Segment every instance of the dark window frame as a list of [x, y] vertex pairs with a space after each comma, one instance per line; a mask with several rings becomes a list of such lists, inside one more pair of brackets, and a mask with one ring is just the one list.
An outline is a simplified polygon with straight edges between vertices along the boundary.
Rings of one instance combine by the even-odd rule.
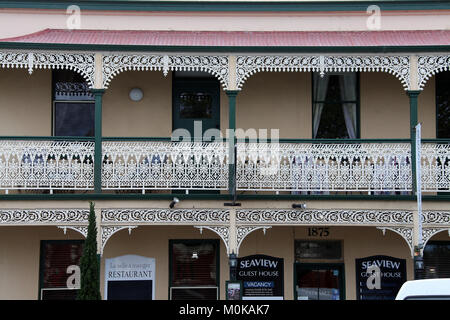
[[[84, 80], [86, 84], [87, 84], [83, 76], [75, 71], [69, 70], [64, 70], [59, 69], [57, 70], [52, 70], [51, 79], [51, 117], [51, 136], [57, 136], [55, 132], [56, 128], [56, 104], [59, 103], [78, 104], [82, 103], [91, 105], [91, 107], [95, 109], [95, 101], [93, 95], [91, 100], [84, 100], [56, 99], [55, 86], [55, 77], [56, 79], [55, 73], [60, 72], [71, 72], [77, 75], [79, 78]], [[95, 129], [95, 111], [94, 113], [94, 131]], [[91, 136], [85, 136], [88, 137], [93, 137], [95, 133]]]
[[45, 248], [46, 244], [53, 244], [51, 243], [58, 244], [84, 244], [85, 240], [76, 239], [74, 240], [41, 240], [40, 242], [39, 263], [39, 277], [38, 282], [39, 280], [38, 287], [38, 300], [42, 299], [41, 295], [41, 291], [43, 288], [44, 281], [44, 277], [45, 261], [44, 262], [45, 256]]
[[[356, 101], [339, 100], [339, 101], [330, 100], [318, 101], [314, 100], [314, 73], [316, 72], [311, 72], [311, 130], [311, 138], [314, 139], [314, 105], [316, 103], [330, 103], [334, 104], [351, 103], [356, 103], [356, 139], [360, 139], [361, 135], [361, 115], [360, 108], [361, 110], [360, 80], [360, 72], [347, 72], [356, 74]], [[334, 139], [340, 139], [339, 137]], [[320, 138], [315, 138], [316, 139], [322, 139]]]
[[169, 239], [169, 271], [168, 294], [168, 300], [170, 300], [170, 290], [172, 286], [173, 278], [172, 270], [173, 268], [173, 244], [182, 243], [192, 244], [211, 243], [216, 246], [216, 281], [217, 285], [218, 299], [220, 299], [220, 252], [221, 248], [219, 239]]
[[[438, 79], [441, 77], [438, 75], [442, 75], [442, 73], [447, 73], [449, 78], [450, 78], [450, 70], [448, 71], [444, 71], [440, 72], [435, 75], [435, 88], [434, 92], [435, 104], [435, 136], [436, 138], [440, 138], [442, 137], [439, 137], [439, 119], [438, 117], [439, 113], [438, 94]], [[449, 94], [449, 106], [450, 104], [450, 92]], [[446, 138], [442, 138], [443, 139], [450, 139], [450, 136]], [[450, 86], [450, 82], [448, 85]]]

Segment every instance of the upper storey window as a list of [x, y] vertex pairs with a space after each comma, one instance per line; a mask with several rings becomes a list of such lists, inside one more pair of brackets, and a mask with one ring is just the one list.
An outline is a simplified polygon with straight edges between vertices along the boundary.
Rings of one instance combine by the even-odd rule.
[[81, 75], [75, 72], [67, 70], [54, 70], [52, 74], [53, 108], [53, 134], [56, 136], [94, 136], [95, 122], [94, 116], [95, 114], [95, 103], [93, 95], [89, 92], [89, 86]]
[[313, 139], [354, 139], [359, 138], [359, 86], [358, 75], [355, 73], [334, 73], [321, 76], [317, 73], [313, 73]]
[[445, 72], [441, 72], [436, 75], [436, 98], [437, 128], [437, 138], [450, 138], [450, 70]]

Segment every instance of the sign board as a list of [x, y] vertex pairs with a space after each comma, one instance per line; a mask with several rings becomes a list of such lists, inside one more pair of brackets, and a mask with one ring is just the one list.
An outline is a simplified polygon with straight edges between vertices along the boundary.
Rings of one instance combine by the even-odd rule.
[[155, 259], [134, 255], [125, 255], [114, 258], [106, 259], [105, 264], [105, 300], [155, 300]]
[[263, 255], [252, 255], [247, 257], [238, 258], [238, 264], [236, 272], [236, 279], [243, 282], [243, 287], [242, 300], [282, 300], [284, 297], [284, 259]]
[[356, 264], [356, 275], [357, 297], [358, 300], [394, 300], [400, 288], [406, 280], [406, 260], [387, 256], [377, 255], [379, 256], [372, 256], [355, 260]]

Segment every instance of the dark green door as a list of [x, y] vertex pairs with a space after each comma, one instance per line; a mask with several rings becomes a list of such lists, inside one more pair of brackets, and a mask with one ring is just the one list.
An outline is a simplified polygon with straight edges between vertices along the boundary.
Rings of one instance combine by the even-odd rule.
[[295, 300], [345, 300], [344, 279], [344, 264], [312, 263], [294, 263], [295, 295]]
[[[186, 129], [189, 134], [197, 140], [202, 138], [206, 130], [211, 129], [220, 129], [220, 85], [217, 79], [213, 78], [175, 78], [173, 84], [173, 130], [180, 129]], [[179, 135], [176, 133], [175, 138]]]

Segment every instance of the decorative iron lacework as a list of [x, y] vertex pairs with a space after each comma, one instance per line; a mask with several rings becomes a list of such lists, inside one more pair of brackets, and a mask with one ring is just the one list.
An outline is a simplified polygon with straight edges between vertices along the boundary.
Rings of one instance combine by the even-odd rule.
[[389, 230], [396, 233], [402, 237], [407, 243], [410, 250], [412, 257], [414, 254], [413, 246], [414, 248], [413, 240], [413, 229], [409, 227], [380, 227], [376, 228], [382, 230], [384, 236], [387, 229], [388, 230]]
[[423, 143], [421, 150], [422, 159], [421, 164], [421, 169], [422, 175], [421, 174], [422, 191], [429, 191], [450, 192], [450, 144], [428, 143]]
[[260, 190], [319, 191], [411, 191], [410, 143], [366, 143], [344, 144], [327, 144], [283, 143], [279, 144], [269, 143], [237, 143], [237, 190]]
[[110, 239], [112, 235], [122, 230], [127, 229], [128, 229], [129, 234], [131, 234], [131, 230], [135, 228], [137, 228], [137, 226], [102, 226], [101, 231], [101, 242], [102, 240], [101, 249], [101, 254], [103, 254], [104, 249], [108, 240]]
[[0, 189], [93, 189], [94, 159], [94, 142], [58, 141], [44, 141], [28, 140], [24, 141], [16, 140], [4, 140], [0, 142]]
[[64, 234], [66, 234], [68, 228], [69, 229], [70, 229], [80, 233], [81, 234], [86, 238], [87, 236], [88, 230], [88, 226], [58, 226], [58, 228], [63, 229]]
[[11, 224], [13, 225], [18, 224], [32, 224], [34, 225], [47, 224], [51, 225], [56, 224], [72, 224], [88, 223], [89, 210], [79, 209], [0, 209], [0, 224], [4, 225]]
[[112, 224], [113, 223], [169, 223], [192, 224], [200, 223], [227, 224], [229, 223], [229, 210], [215, 209], [102, 209], [102, 223]]
[[429, 211], [423, 211], [422, 213], [423, 219], [423, 223], [426, 224], [448, 224], [450, 227], [450, 212], [448, 211], [435, 211], [431, 210]]
[[93, 96], [90, 92], [90, 89], [87, 83], [77, 82], [56, 82], [55, 85], [55, 96], [60, 99], [64, 99], [66, 97], [70, 97], [93, 98]]
[[423, 89], [427, 81], [434, 75], [439, 72], [450, 70], [450, 55], [429, 55], [425, 56], [420, 56], [418, 59], [418, 88]]
[[341, 225], [373, 225], [377, 226], [382, 225], [409, 225], [413, 223], [413, 216], [412, 212], [399, 210], [366, 210], [362, 209], [358, 210], [346, 209], [327, 210], [323, 209], [291, 210], [289, 209], [238, 209], [236, 212], [236, 221], [238, 225], [250, 224], [257, 225], [263, 224], [267, 225], [284, 224], [297, 224], [301, 225], [318, 224]]
[[212, 74], [217, 77], [226, 91], [228, 87], [228, 56], [224, 55], [212, 55], [214, 56], [202, 55], [193, 56], [185, 55], [168, 55], [146, 54], [114, 54], [112, 53], [103, 55], [103, 84], [104, 88], [108, 87], [112, 79], [119, 73], [129, 70], [152, 70], [163, 71], [165, 77], [169, 71], [204, 71]]
[[240, 253], [239, 252], [239, 249], [244, 239], [252, 232], [259, 229], [262, 229], [265, 235], [267, 229], [272, 228], [269, 226], [237, 226], [236, 231], [236, 239], [237, 243], [236, 250], [237, 250], [236, 254]]
[[223, 241], [226, 247], [227, 253], [231, 253], [229, 249], [229, 227], [227, 226], [196, 226], [194, 227], [200, 229], [200, 233], [204, 232], [203, 231], [203, 229], [207, 229], [215, 233], [220, 236], [220, 237]]
[[177, 142], [121, 142], [111, 141], [103, 143], [103, 153], [104, 161], [102, 173], [102, 184], [104, 189], [195, 189], [224, 190], [228, 188], [227, 143]]
[[0, 51], [0, 65], [5, 68], [27, 68], [30, 75], [34, 69], [66, 69], [73, 70], [81, 74], [86, 80], [90, 87], [93, 87], [94, 83], [95, 69], [95, 53], [84, 53], [40, 52], [27, 53], [23, 52], [4, 51]]
[[446, 228], [426, 228], [422, 229], [422, 233], [423, 245], [425, 247], [427, 243], [432, 237], [441, 232], [446, 231], [447, 231], [449, 236], [450, 236], [450, 226]]
[[318, 72], [322, 75], [327, 72], [354, 72], [361, 71], [368, 72], [372, 71], [379, 72], [386, 72], [394, 75], [401, 81], [405, 89], [408, 90], [410, 81], [410, 57], [405, 55], [385, 56], [368, 55], [362, 56], [357, 55], [335, 56], [313, 55], [286, 55], [282, 56], [270, 55], [261, 55], [259, 56], [251, 55], [245, 56], [237, 56], [236, 73], [236, 88], [241, 88], [246, 79], [256, 72], [267, 71], [285, 71]]

